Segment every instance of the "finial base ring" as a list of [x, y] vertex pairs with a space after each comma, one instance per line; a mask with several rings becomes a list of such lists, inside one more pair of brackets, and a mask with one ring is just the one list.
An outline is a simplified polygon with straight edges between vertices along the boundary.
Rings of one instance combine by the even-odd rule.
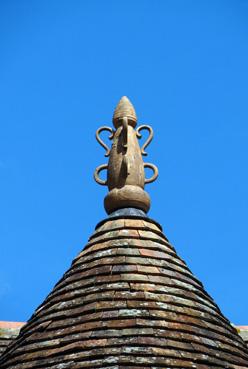
[[109, 214], [116, 210], [123, 208], [129, 207], [141, 209], [146, 213], [150, 210], [150, 198], [147, 192], [138, 186], [130, 185], [126, 185], [121, 188], [115, 188], [110, 191], [107, 195], [104, 200], [104, 206], [107, 213]]

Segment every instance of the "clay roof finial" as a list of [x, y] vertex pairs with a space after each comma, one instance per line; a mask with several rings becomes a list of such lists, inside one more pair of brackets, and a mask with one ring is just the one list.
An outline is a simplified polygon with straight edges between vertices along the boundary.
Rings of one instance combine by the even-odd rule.
[[[97, 168], [94, 175], [96, 182], [102, 185], [107, 185], [110, 192], [106, 195], [104, 203], [106, 212], [109, 214], [116, 210], [124, 208], [134, 208], [143, 210], [144, 212], [148, 212], [150, 205], [150, 198], [147, 192], [144, 191], [145, 184], [153, 182], [158, 177], [158, 170], [156, 166], [150, 163], [144, 163], [142, 159], [142, 155], [147, 156], [145, 149], [151, 141], [153, 137], [153, 131], [151, 127], [147, 125], [142, 125], [135, 130], [137, 122], [137, 117], [133, 106], [127, 97], [123, 96], [119, 102], [115, 110], [113, 117], [113, 123], [116, 130], [109, 127], [104, 126], [98, 129], [96, 133], [96, 139], [106, 150], [105, 156], [109, 157], [109, 163], [101, 165]], [[103, 142], [99, 135], [104, 130], [110, 132], [109, 139], [113, 141], [111, 149]], [[141, 149], [137, 139], [142, 137], [141, 130], [148, 130], [149, 136]], [[148, 179], [145, 178], [145, 173], [144, 168], [151, 168], [154, 173], [152, 177]], [[99, 173], [105, 169], [107, 170], [107, 180], [105, 181], [99, 178]]]

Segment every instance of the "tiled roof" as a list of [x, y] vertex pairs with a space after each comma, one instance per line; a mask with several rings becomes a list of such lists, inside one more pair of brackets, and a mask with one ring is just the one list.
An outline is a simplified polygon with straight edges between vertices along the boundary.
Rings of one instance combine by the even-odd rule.
[[6, 348], [14, 338], [18, 336], [20, 329], [25, 323], [21, 322], [12, 322], [0, 321], [0, 355], [4, 352]]
[[0, 369], [36, 369], [47, 368], [51, 369], [108, 368], [114, 369], [174, 368], [195, 368], [199, 369], [216, 368], [227, 368], [231, 369], [248, 368], [248, 353], [246, 345], [235, 329], [222, 314], [217, 306], [168, 241], [156, 224], [148, 219], [135, 219], [130, 217], [108, 220], [100, 225], [84, 249], [73, 262], [71, 267], [56, 285], [51, 293], [22, 329], [19, 336], [8, 348], [0, 361]]

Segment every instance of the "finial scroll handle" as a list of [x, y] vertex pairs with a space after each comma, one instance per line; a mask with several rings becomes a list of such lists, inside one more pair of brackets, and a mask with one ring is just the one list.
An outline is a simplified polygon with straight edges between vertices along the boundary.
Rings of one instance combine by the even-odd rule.
[[102, 180], [99, 176], [99, 174], [101, 171], [106, 169], [107, 171], [108, 166], [107, 164], [103, 164], [99, 166], [95, 169], [94, 176], [94, 178], [97, 183], [101, 185], [107, 185], [107, 180]]
[[145, 177], [145, 184], [151, 183], [155, 181], [157, 179], [158, 175], [158, 169], [154, 164], [148, 163], [144, 163], [144, 168], [147, 168], [145, 167], [152, 169], [154, 173], [152, 177], [147, 179]]
[[141, 149], [141, 153], [143, 156], [147, 156], [147, 152], [145, 152], [145, 148], [149, 145], [153, 138], [153, 128], [148, 125], [142, 125], [138, 127], [136, 131], [138, 139], [139, 137], [139, 139], [143, 136], [140, 133], [141, 130], [147, 130], [149, 131], [149, 135], [148, 138], [144, 144]]
[[103, 126], [98, 129], [97, 128], [96, 135], [96, 139], [102, 147], [106, 150], [105, 157], [108, 157], [110, 154], [110, 149], [103, 141], [100, 137], [100, 133], [104, 131], [109, 131], [111, 134], [109, 136], [110, 141], [113, 137], [114, 135], [114, 131], [111, 127], [105, 126]]

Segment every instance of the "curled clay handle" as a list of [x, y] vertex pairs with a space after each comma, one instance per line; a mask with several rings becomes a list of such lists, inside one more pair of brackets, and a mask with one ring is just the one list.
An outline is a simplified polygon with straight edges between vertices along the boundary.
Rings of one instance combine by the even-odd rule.
[[148, 138], [144, 144], [141, 149], [141, 153], [143, 156], [147, 156], [147, 152], [145, 152], [145, 148], [149, 145], [153, 138], [153, 129], [148, 125], [140, 125], [142, 126], [138, 127], [136, 131], [138, 139], [139, 138], [143, 137], [142, 136], [140, 133], [141, 130], [147, 130], [149, 131], [149, 135]]
[[147, 168], [145, 167], [152, 169], [154, 173], [152, 177], [148, 179], [145, 179], [145, 184], [151, 183], [157, 179], [158, 175], [158, 169], [154, 164], [148, 163], [144, 163], [144, 168]]
[[101, 185], [107, 185], [107, 180], [103, 181], [105, 180], [100, 179], [99, 174], [101, 171], [108, 168], [108, 165], [107, 164], [103, 164], [103, 165], [98, 166], [95, 171], [94, 174], [94, 178], [97, 183]]
[[106, 150], [105, 157], [108, 157], [110, 154], [110, 148], [104, 143], [100, 137], [100, 133], [103, 131], [108, 131], [112, 133], [109, 135], [109, 139], [112, 139], [114, 134], [114, 130], [111, 127], [105, 126], [101, 127], [96, 131], [96, 139], [102, 147]]

